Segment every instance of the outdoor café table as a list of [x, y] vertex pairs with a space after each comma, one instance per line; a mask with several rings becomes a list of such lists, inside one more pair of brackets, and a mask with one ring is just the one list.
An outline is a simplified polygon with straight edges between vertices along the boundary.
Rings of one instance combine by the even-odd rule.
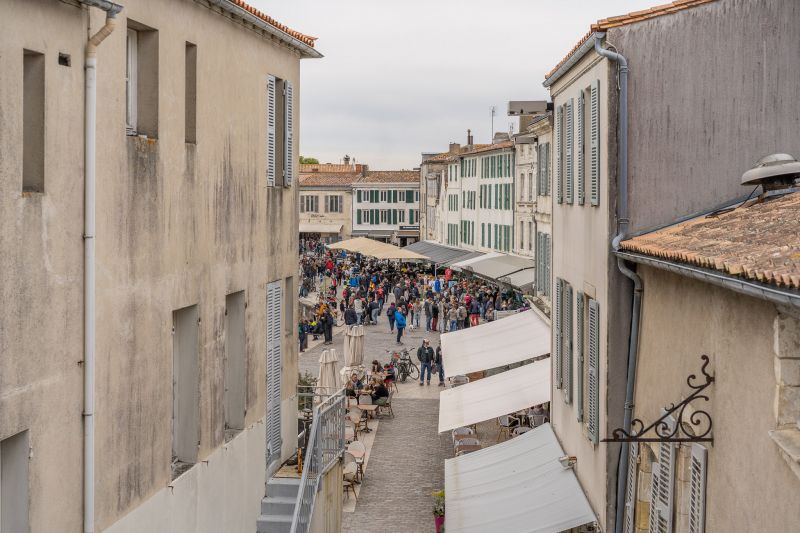
[[456, 455], [462, 454], [466, 454], [482, 449], [482, 445], [457, 445], [455, 448]]
[[463, 434], [461, 435], [455, 435], [453, 436], [453, 440], [455, 444], [458, 444], [458, 442], [464, 439], [473, 439], [478, 437], [474, 434]]
[[[373, 416], [373, 417], [379, 405], [373, 404], [358, 404], [357, 407], [363, 411], [367, 413], [368, 417]], [[369, 432], [373, 431], [369, 428], [367, 421], [365, 421], [365, 432]]]

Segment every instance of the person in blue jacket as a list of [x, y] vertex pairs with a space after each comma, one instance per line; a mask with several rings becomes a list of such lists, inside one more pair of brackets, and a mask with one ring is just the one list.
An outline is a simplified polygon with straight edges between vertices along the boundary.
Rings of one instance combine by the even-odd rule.
[[402, 344], [401, 340], [404, 330], [406, 326], [406, 318], [403, 312], [405, 308], [401, 306], [396, 309], [395, 314], [395, 324], [397, 331], [397, 343], [398, 345]]

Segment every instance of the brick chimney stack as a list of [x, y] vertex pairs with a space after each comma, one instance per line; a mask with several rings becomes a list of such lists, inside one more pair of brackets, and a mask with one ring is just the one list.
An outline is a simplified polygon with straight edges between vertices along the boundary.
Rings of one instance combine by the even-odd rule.
[[468, 129], [467, 134], [467, 144], [468, 146], [472, 146], [473, 144], [473, 137], [471, 133], [471, 129]]
[[452, 155], [456, 155], [456, 154], [460, 153], [460, 144], [451, 142], [449, 145], [449, 153]]

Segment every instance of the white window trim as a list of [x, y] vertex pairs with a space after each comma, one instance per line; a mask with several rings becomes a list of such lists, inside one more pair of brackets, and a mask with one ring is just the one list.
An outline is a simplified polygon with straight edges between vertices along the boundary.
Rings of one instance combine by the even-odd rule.
[[127, 33], [126, 95], [126, 133], [129, 135], [135, 135], [137, 131], [138, 101], [138, 31], [128, 28]]

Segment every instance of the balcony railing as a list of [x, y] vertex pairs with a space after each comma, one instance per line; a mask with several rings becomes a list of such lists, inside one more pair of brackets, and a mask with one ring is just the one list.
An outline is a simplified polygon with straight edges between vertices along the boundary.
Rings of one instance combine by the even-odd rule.
[[[346, 406], [346, 397], [342, 388], [329, 395], [313, 408], [313, 420], [303, 465], [303, 470], [290, 533], [307, 533], [310, 528], [317, 493], [323, 477], [336, 463], [342, 455], [344, 450], [345, 429], [344, 422]], [[323, 396], [313, 389], [308, 393], [312, 398]]]

